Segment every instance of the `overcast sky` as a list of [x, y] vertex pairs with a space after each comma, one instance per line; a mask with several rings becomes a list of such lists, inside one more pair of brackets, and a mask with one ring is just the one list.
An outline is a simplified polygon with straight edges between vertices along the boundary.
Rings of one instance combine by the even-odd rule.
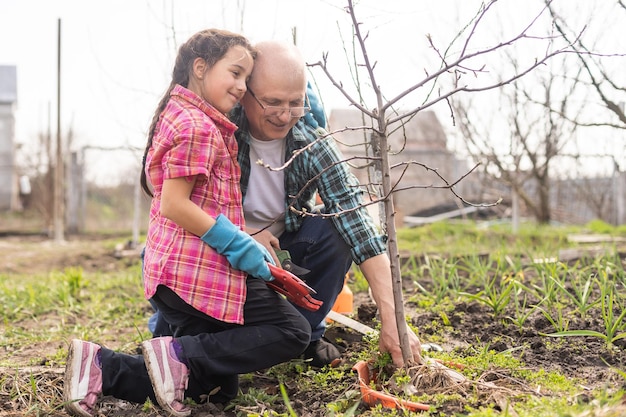
[[[71, 126], [74, 133], [73, 150], [95, 147], [115, 148], [125, 146], [143, 148], [146, 138], [145, 133], [157, 102], [168, 84], [177, 47], [196, 31], [209, 27], [219, 27], [242, 33], [254, 42], [269, 39], [292, 40], [292, 28], [296, 28], [297, 42], [308, 63], [318, 61], [326, 51], [339, 78], [349, 83], [349, 74], [345, 68], [344, 44], [352, 41], [348, 16], [343, 9], [346, 4], [344, 0], [117, 0], [98, 1], [77, 0], [0, 0], [0, 65], [17, 65], [18, 103], [16, 118], [16, 140], [28, 149], [36, 140], [38, 134], [51, 128], [56, 134], [57, 66], [57, 31], [59, 18], [61, 22], [62, 89], [61, 126], [65, 135]], [[356, 11], [370, 34], [371, 55], [378, 61], [379, 82], [391, 95], [423, 78], [424, 70], [435, 57], [426, 40], [427, 33], [444, 47], [477, 11], [481, 0], [387, 0], [361, 0]], [[503, 0], [476, 40], [490, 44], [525, 25], [540, 9], [541, 1]], [[87, 150], [88, 179], [101, 181], [135, 174], [140, 155], [125, 151], [118, 153]], [[318, 81], [327, 108], [346, 106], [347, 102], [317, 72], [313, 74]], [[590, 10], [579, 4], [590, 5], [592, 1], [557, 0], [575, 18], [603, 12]], [[435, 108], [446, 127], [449, 116], [446, 108]], [[623, 25], [618, 36], [625, 37]]]

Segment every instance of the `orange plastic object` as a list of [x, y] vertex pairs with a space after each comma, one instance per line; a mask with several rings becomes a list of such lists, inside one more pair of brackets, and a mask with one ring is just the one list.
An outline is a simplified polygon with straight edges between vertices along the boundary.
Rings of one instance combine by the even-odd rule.
[[338, 313], [348, 315], [353, 313], [353, 294], [347, 284], [347, 274], [346, 279], [343, 286], [342, 291], [339, 293], [334, 305], [333, 304], [332, 310]]
[[365, 361], [359, 361], [351, 368], [357, 372], [362, 399], [370, 407], [380, 404], [385, 408], [394, 409], [405, 409], [411, 411], [425, 411], [429, 410], [430, 406], [420, 403], [400, 399], [392, 395], [375, 390], [369, 386], [371, 379], [369, 364]]

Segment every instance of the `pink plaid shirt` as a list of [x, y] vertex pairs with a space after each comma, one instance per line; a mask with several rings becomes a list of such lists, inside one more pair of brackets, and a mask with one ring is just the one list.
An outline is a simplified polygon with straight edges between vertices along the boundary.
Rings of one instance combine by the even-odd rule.
[[243, 227], [244, 221], [239, 181], [241, 173], [237, 160], [237, 144], [233, 134], [237, 127], [224, 116], [194, 93], [178, 84], [171, 92], [170, 99], [158, 122], [146, 162], [146, 174], [153, 188], [154, 198], [152, 199], [144, 262], [144, 289], [146, 298], [153, 297], [158, 285], [167, 286], [194, 308], [218, 320], [234, 323], [243, 323], [243, 306], [246, 296], [246, 273], [232, 268], [226, 258], [201, 241], [199, 237], [192, 234], [160, 215], [160, 205], [163, 180], [173, 178], [198, 176], [190, 199], [214, 219], [221, 213], [228, 217], [233, 224]]

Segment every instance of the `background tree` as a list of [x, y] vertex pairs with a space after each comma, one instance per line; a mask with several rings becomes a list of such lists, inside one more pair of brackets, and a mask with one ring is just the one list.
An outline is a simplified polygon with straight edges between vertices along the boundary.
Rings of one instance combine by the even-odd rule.
[[[485, 101], [463, 98], [450, 100], [456, 115], [456, 121], [462, 135], [467, 151], [475, 161], [484, 162], [486, 175], [493, 180], [504, 184], [521, 200], [539, 223], [549, 223], [552, 219], [550, 202], [552, 181], [555, 175], [555, 167], [566, 158], [576, 158], [579, 154], [576, 141], [577, 125], [569, 120], [578, 120], [582, 111], [585, 100], [575, 99], [585, 95], [577, 73], [572, 77], [565, 76], [572, 57], [563, 55], [560, 60], [554, 59], [534, 71], [532, 76], [517, 80], [502, 88], [493, 97], [500, 111], [485, 112]], [[517, 59], [511, 55], [510, 59], [512, 68], [520, 68]], [[569, 118], [563, 118], [560, 114], [567, 114]]]
[[[608, 15], [617, 20], [626, 18], [626, 11], [622, 2], [596, 4], [592, 2], [580, 4], [597, 12], [595, 16], [581, 10], [578, 23], [584, 30], [573, 28], [576, 23], [566, 21], [560, 16], [563, 7], [571, 7], [570, 3], [545, 1], [554, 24], [549, 28], [553, 36], [560, 37], [571, 45], [571, 52], [541, 67], [528, 76], [503, 88], [489, 100], [479, 97], [456, 96], [452, 101], [465, 150], [476, 161], [484, 162], [487, 177], [511, 189], [513, 205], [518, 198], [538, 222], [547, 223], [552, 220], [552, 210], [559, 205], [549, 201], [562, 193], [554, 186], [564, 184], [564, 179], [587, 203], [586, 208], [602, 219], [613, 221], [610, 208], [622, 197], [615, 194], [603, 194], [608, 185], [593, 176], [615, 176], [619, 181], [619, 161], [624, 157], [623, 146], [613, 146], [624, 127], [623, 87], [617, 81], [622, 71], [619, 64], [624, 55], [615, 54], [615, 37], [611, 35], [608, 43], [604, 37], [609, 31], [598, 30], [598, 24], [609, 24], [604, 20]], [[517, 68], [519, 52], [506, 58], [510, 66]], [[602, 143], [601, 136], [614, 139]]]
[[[555, 30], [571, 43], [582, 72], [587, 75], [585, 81], [593, 92], [594, 91], [599, 102], [605, 109], [604, 113], [591, 115], [589, 118], [572, 121], [578, 125], [595, 127], [602, 126], [620, 129], [626, 129], [626, 117], [624, 105], [626, 98], [626, 84], [623, 79], [624, 66], [625, 62], [623, 50], [623, 37], [611, 31], [600, 30], [601, 39], [591, 39], [578, 37], [571, 23], [564, 19], [562, 13], [562, 5], [549, 0], [545, 0], [546, 4], [554, 22]], [[626, 19], [626, 3], [622, 0], [613, 0], [604, 2], [609, 5], [614, 20], [622, 21]], [[611, 40], [606, 47], [601, 47], [600, 40]], [[617, 66], [615, 58], [619, 59]], [[607, 57], [613, 59], [607, 61]]]

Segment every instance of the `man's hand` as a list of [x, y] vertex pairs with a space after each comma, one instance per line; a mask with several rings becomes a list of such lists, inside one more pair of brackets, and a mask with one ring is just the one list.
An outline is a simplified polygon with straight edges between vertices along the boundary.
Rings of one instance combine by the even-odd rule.
[[264, 246], [271, 256], [273, 260], [275, 265], [280, 265], [280, 261], [276, 255], [275, 251], [280, 249], [279, 240], [270, 232], [267, 229], [260, 231], [258, 229], [246, 228], [247, 233], [253, 237], [257, 242]]
[[[381, 319], [381, 331], [379, 337], [379, 349], [383, 352], [388, 352], [391, 354], [394, 364], [399, 367], [404, 365], [397, 328], [389, 257], [385, 253], [377, 256], [370, 258], [360, 264], [359, 266], [369, 284], [375, 302], [378, 308]], [[412, 330], [408, 328], [409, 341], [412, 353], [412, 360], [417, 363], [421, 363], [421, 345], [419, 340]]]
[[[403, 367], [404, 363], [395, 321], [393, 321], [381, 327], [381, 331], [379, 339], [379, 348], [381, 352], [389, 352], [392, 358], [394, 365], [398, 367]], [[419, 339], [412, 330], [408, 328], [409, 343], [413, 355], [411, 359], [413, 360], [415, 364], [422, 364], [421, 349], [421, 345]], [[388, 325], [392, 323], [392, 326]]]

